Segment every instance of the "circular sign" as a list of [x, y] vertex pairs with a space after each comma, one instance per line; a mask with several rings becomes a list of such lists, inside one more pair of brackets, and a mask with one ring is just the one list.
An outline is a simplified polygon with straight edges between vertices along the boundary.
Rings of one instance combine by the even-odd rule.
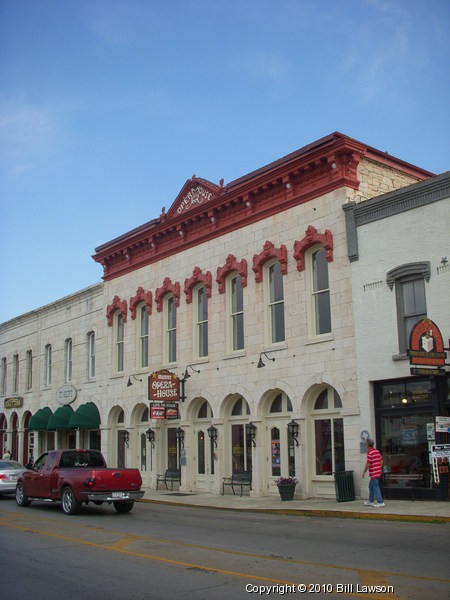
[[67, 405], [71, 403], [75, 400], [77, 395], [77, 391], [75, 387], [69, 384], [67, 384], [62, 386], [57, 390], [56, 394], [56, 398], [59, 403], [63, 405]]

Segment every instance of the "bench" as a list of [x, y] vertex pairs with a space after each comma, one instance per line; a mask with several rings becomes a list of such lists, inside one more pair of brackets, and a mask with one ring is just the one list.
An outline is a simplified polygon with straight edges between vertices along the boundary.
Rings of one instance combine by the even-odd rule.
[[234, 495], [235, 493], [235, 487], [240, 487], [240, 495], [242, 498], [243, 492], [243, 488], [248, 487], [251, 491], [252, 487], [252, 472], [234, 472], [231, 477], [227, 477], [223, 478], [222, 491], [223, 496], [225, 492], [225, 486], [230, 486], [232, 489]]
[[[419, 487], [423, 487], [424, 483], [424, 476], [420, 473], [401, 474], [397, 473], [384, 473], [381, 483], [387, 498], [391, 497], [390, 490], [409, 490], [411, 493], [411, 500], [414, 500], [415, 494], [415, 490]], [[400, 485], [396, 484], [400, 483]]]
[[167, 490], [168, 488], [168, 483], [172, 484], [171, 485], [171, 490], [173, 490], [173, 484], [177, 482], [181, 485], [181, 470], [167, 469], [164, 474], [157, 474], [157, 480], [156, 487], [157, 491], [160, 483], [164, 483]]

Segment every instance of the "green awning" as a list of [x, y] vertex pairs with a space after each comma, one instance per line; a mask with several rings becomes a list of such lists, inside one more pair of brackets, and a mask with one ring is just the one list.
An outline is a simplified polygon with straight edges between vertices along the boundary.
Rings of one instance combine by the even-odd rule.
[[93, 429], [99, 429], [100, 423], [100, 416], [97, 408], [94, 403], [90, 402], [84, 404], [77, 408], [71, 416], [68, 424], [68, 428]]
[[58, 408], [50, 417], [47, 424], [47, 430], [64, 430], [69, 429], [69, 423], [70, 419], [73, 414], [73, 410], [71, 406], [65, 405]]
[[47, 430], [47, 424], [49, 419], [52, 414], [51, 410], [47, 407], [39, 409], [34, 415], [32, 415], [29, 421], [28, 428], [29, 431], [34, 430]]

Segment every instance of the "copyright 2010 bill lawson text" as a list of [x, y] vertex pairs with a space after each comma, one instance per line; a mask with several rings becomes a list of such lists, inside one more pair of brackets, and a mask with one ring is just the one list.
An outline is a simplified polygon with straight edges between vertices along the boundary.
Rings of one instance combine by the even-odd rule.
[[339, 583], [335, 584], [325, 584], [312, 583], [308, 584], [287, 584], [261, 585], [247, 584], [245, 589], [247, 593], [251, 593], [259, 595], [265, 595], [276, 594], [281, 595], [295, 593], [306, 594], [304, 593], [319, 594], [329, 593], [332, 594], [351, 594], [355, 593], [364, 594], [374, 594], [378, 593], [389, 594], [394, 594], [394, 587], [391, 585], [363, 585], [359, 583], [355, 584], [352, 583], [348, 584]]

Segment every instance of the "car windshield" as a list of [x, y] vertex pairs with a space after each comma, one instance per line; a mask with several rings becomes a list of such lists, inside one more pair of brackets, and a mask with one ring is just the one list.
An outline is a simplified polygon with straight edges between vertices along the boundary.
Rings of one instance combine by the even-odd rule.
[[0, 469], [4, 470], [7, 469], [22, 469], [24, 468], [21, 464], [16, 461], [6, 461], [2, 460], [1, 462], [0, 460]]
[[104, 467], [104, 462], [101, 454], [95, 451], [75, 451], [64, 451], [59, 462], [59, 468], [75, 468], [98, 467]]

